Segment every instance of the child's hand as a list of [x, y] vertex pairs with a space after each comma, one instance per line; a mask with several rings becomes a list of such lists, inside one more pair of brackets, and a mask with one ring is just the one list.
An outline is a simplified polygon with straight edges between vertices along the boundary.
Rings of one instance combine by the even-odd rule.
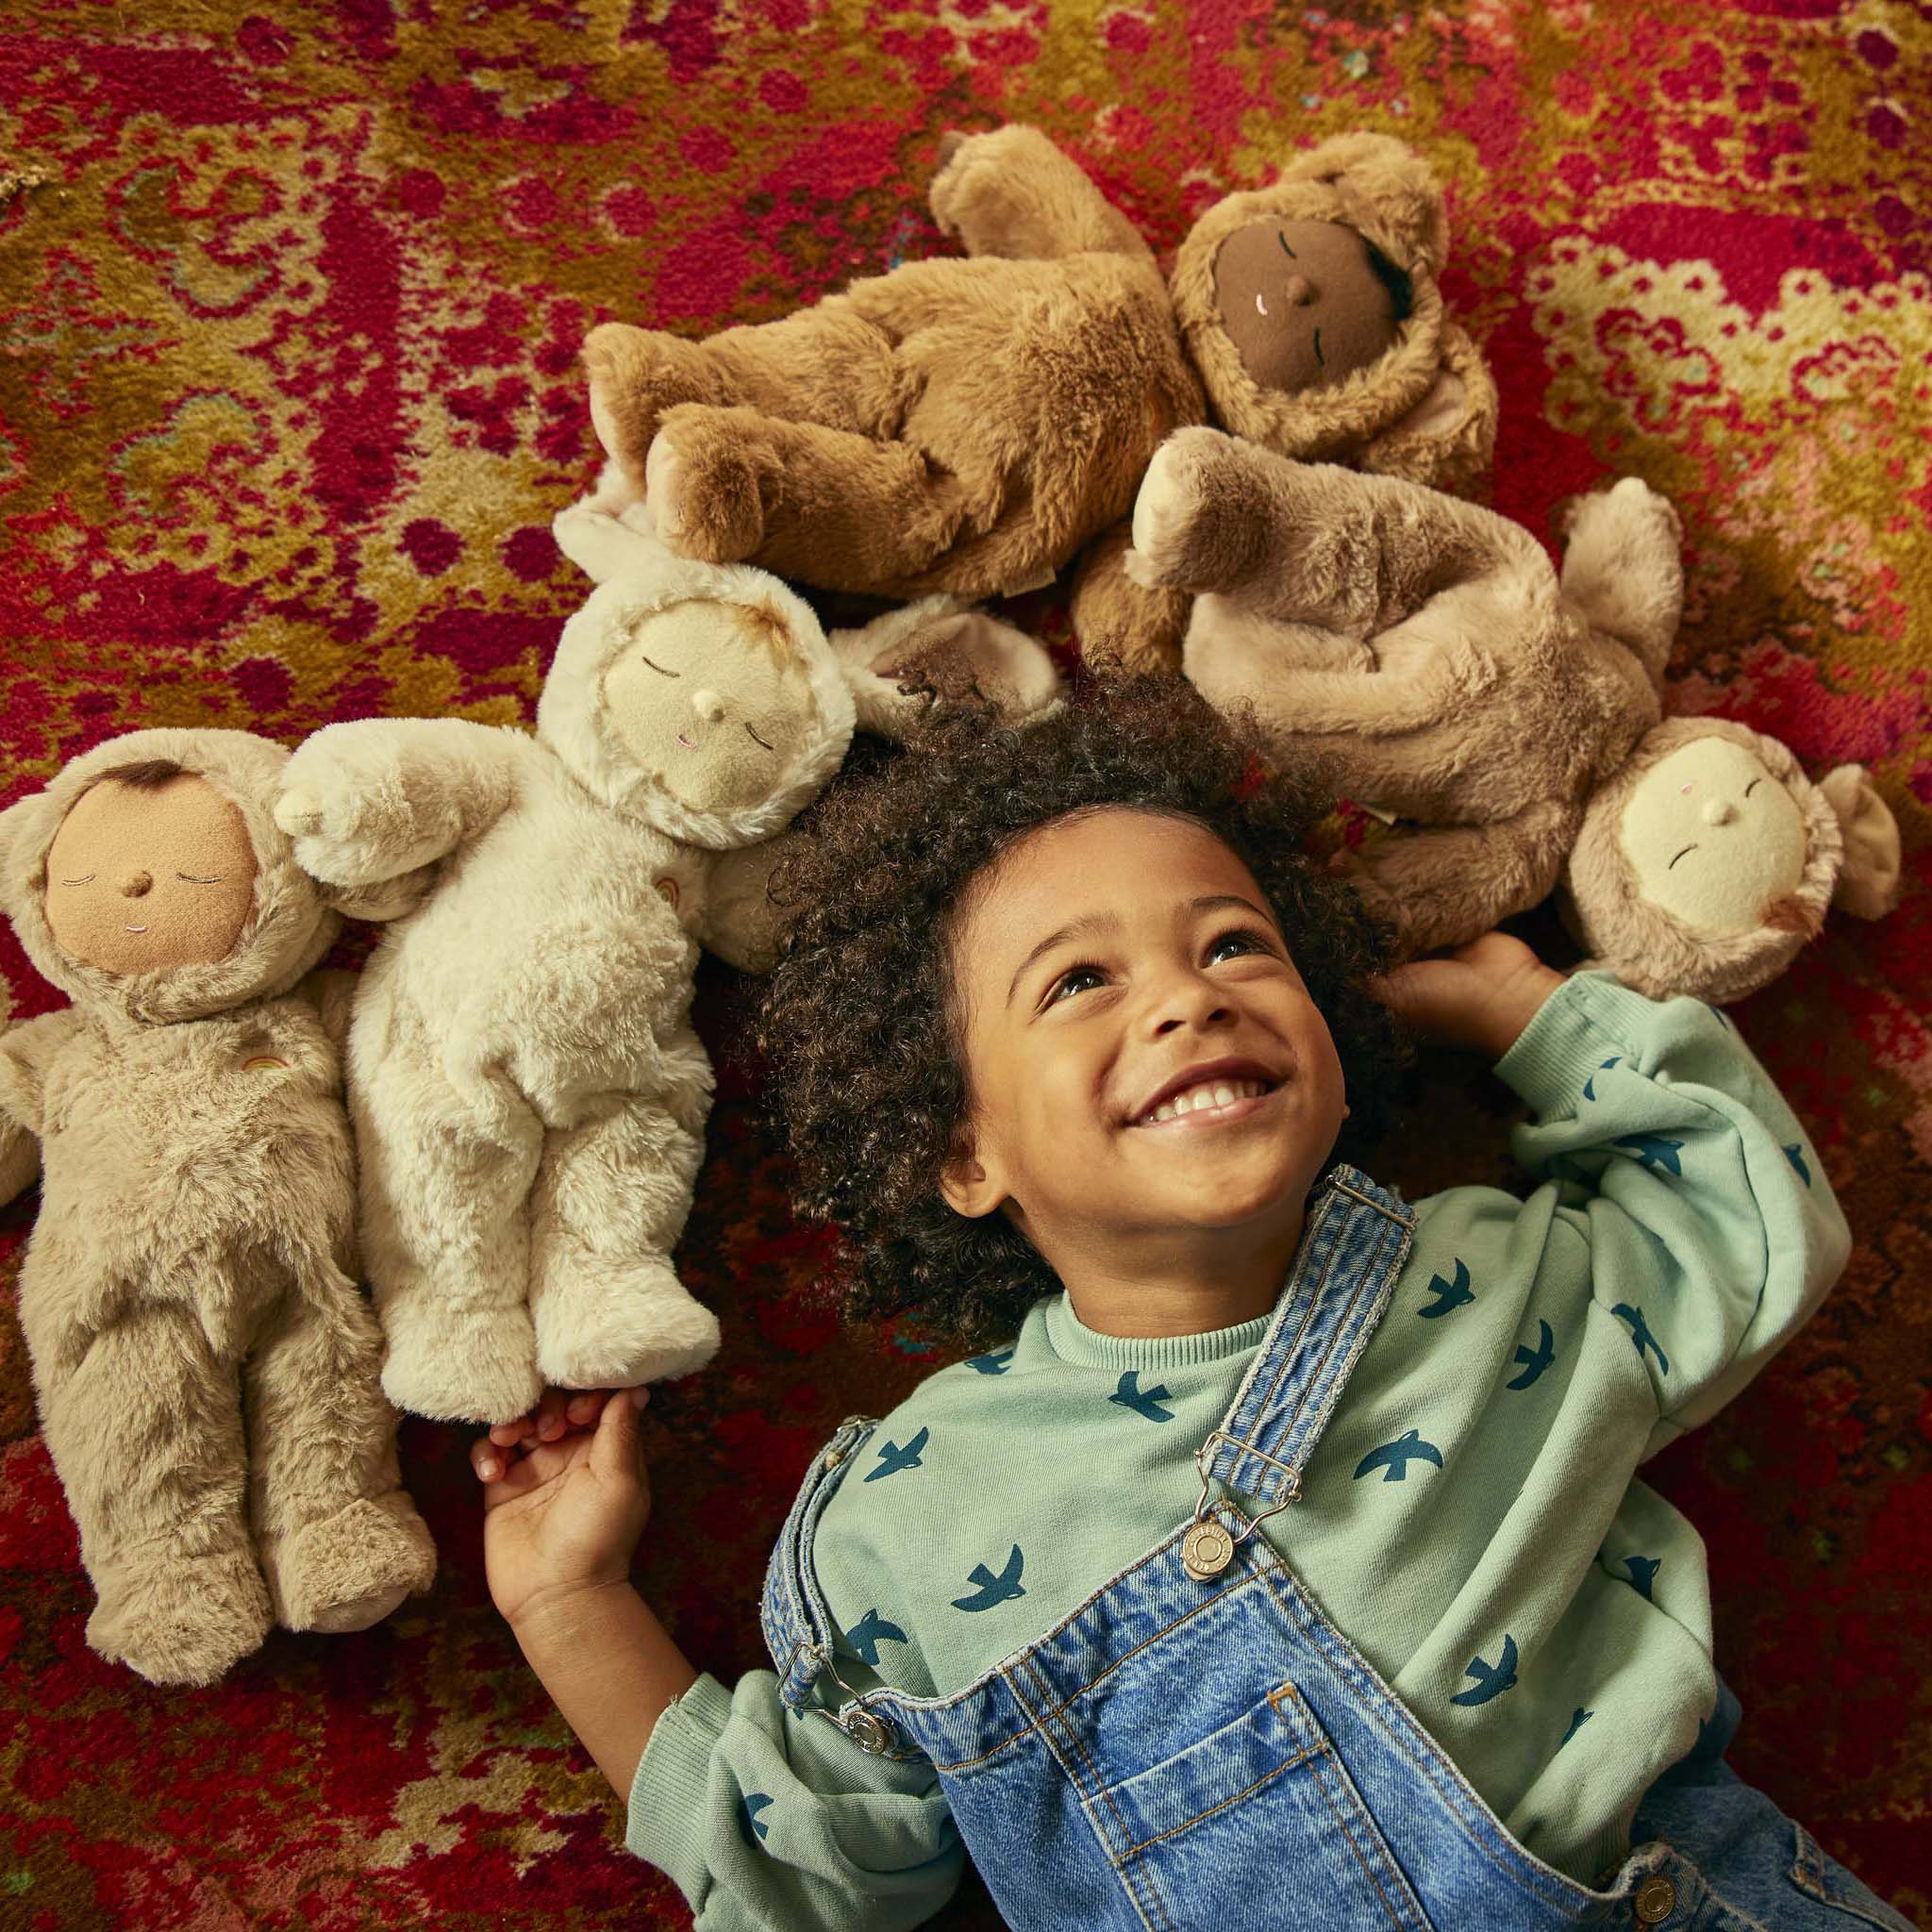
[[1376, 993], [1399, 1016], [1425, 1037], [1449, 1044], [1473, 1048], [1497, 1060], [1508, 1051], [1551, 992], [1563, 983], [1564, 975], [1545, 966], [1525, 943], [1494, 930], [1453, 952], [1398, 967], [1375, 981]]
[[579, 1591], [627, 1579], [632, 1556], [650, 1516], [651, 1498], [637, 1424], [649, 1391], [639, 1388], [610, 1391], [547, 1391], [532, 1415], [493, 1428], [471, 1446], [471, 1460], [484, 1487], [486, 1571], [492, 1598], [500, 1613], [513, 1625], [532, 1611]]

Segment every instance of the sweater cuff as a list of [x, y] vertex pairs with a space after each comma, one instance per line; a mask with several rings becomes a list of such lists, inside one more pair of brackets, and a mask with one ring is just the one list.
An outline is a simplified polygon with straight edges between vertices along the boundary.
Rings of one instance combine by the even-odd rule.
[[1632, 1042], [1656, 1027], [1657, 1004], [1624, 988], [1608, 973], [1591, 972], [1574, 974], [1546, 999], [1508, 1052], [1496, 1064], [1494, 1073], [1539, 1114], [1574, 1111], [1579, 1088], [1611, 1053], [1629, 1056]]
[[708, 1888], [707, 1801], [711, 1758], [732, 1713], [732, 1693], [713, 1676], [702, 1674], [683, 1694], [667, 1706], [653, 1727], [627, 1799], [626, 1849], [667, 1873], [693, 1907]]

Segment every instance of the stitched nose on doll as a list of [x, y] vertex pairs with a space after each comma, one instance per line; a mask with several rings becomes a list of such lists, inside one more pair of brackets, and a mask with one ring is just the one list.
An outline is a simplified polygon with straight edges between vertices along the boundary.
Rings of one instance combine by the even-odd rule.
[[138, 898], [144, 895], [152, 889], [153, 879], [149, 873], [142, 871], [132, 874], [125, 880], [121, 889], [125, 896]]
[[1738, 808], [1735, 803], [1724, 799], [1714, 798], [1706, 802], [1702, 810], [1702, 817], [1707, 824], [1715, 827], [1732, 823], [1738, 817]]
[[719, 695], [708, 690], [702, 689], [693, 693], [691, 703], [698, 717], [708, 723], [716, 723], [724, 715], [724, 703]]
[[1286, 279], [1283, 291], [1289, 305], [1292, 307], [1307, 306], [1315, 300], [1317, 291], [1307, 276], [1298, 273], [1291, 273]]

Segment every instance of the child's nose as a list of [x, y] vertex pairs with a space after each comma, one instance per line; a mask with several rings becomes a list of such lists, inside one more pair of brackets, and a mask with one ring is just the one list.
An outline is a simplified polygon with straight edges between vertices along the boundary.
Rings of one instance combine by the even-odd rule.
[[1227, 1018], [1231, 1010], [1224, 999], [1220, 989], [1206, 979], [1196, 977], [1181, 981], [1161, 992], [1154, 1008], [1156, 1038], [1186, 1026], [1199, 1028]]
[[716, 723], [724, 715], [724, 705], [723, 699], [716, 693], [707, 689], [700, 689], [692, 694], [691, 702], [696, 715], [705, 723]]
[[153, 883], [152, 875], [144, 871], [138, 871], [126, 876], [123, 881], [121, 888], [123, 894], [134, 899], [143, 896], [151, 890]]

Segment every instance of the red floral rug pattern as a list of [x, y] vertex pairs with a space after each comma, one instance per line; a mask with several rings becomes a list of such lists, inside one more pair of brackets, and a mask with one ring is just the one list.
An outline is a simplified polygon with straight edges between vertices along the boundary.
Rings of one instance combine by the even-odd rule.
[[[1840, 924], [1738, 1017], [1800, 1108], [1861, 1240], [1844, 1285], [1754, 1391], [1654, 1470], [1711, 1544], [1721, 1662], [1747, 1706], [1737, 1762], [1907, 1914], [1932, 1920], [1932, 12], [1904, 0], [1776, 0], [1662, 9], [1640, 0], [1459, 0], [1420, 10], [1367, 0], [1300, 9], [1261, 0], [261, 0], [258, 12], [200, 0], [14, 0], [0, 19], [0, 804], [107, 735], [149, 724], [222, 723], [293, 741], [329, 720], [385, 712], [527, 721], [558, 626], [581, 595], [547, 522], [595, 469], [575, 349], [598, 319], [651, 320], [691, 331], [774, 316], [858, 274], [941, 246], [922, 202], [940, 134], [1024, 117], [1048, 128], [1164, 249], [1208, 203], [1321, 136], [1364, 124], [1407, 136], [1453, 184], [1452, 301], [1491, 355], [1505, 397], [1495, 501], [1546, 536], [1559, 498], [1634, 471], [1682, 506], [1691, 581], [1674, 702], [1779, 732], [1811, 763], [1868, 762], [1907, 830], [1907, 903], [1882, 926]], [[410, 1424], [405, 1463], [443, 1555], [437, 1591], [363, 1638], [276, 1639], [213, 1692], [161, 1693], [92, 1656], [75, 1538], [37, 1427], [11, 1285], [33, 1199], [0, 1213], [0, 1925], [47, 1931], [678, 1926], [688, 1916], [670, 1884], [624, 1855], [616, 1809], [489, 1607], [462, 1436]], [[770, 1539], [809, 1455], [841, 1414], [887, 1406], [931, 1364], [915, 1335], [842, 1336], [808, 1301], [823, 1248], [787, 1218], [784, 1173], [757, 1124], [740, 987], [718, 973], [702, 1004], [725, 1086], [683, 1263], [726, 1324], [720, 1362], [652, 1406], [658, 1513], [638, 1573], [694, 1658], [727, 1677], [759, 1660], [752, 1597]], [[1505, 1173], [1503, 1098], [1443, 1072], [1383, 1166], [1408, 1191]], [[23, 1014], [53, 1003], [0, 928], [0, 964]], [[1064, 613], [1046, 596], [1020, 612], [1064, 642]], [[994, 1923], [971, 1890], [942, 1924]]]

